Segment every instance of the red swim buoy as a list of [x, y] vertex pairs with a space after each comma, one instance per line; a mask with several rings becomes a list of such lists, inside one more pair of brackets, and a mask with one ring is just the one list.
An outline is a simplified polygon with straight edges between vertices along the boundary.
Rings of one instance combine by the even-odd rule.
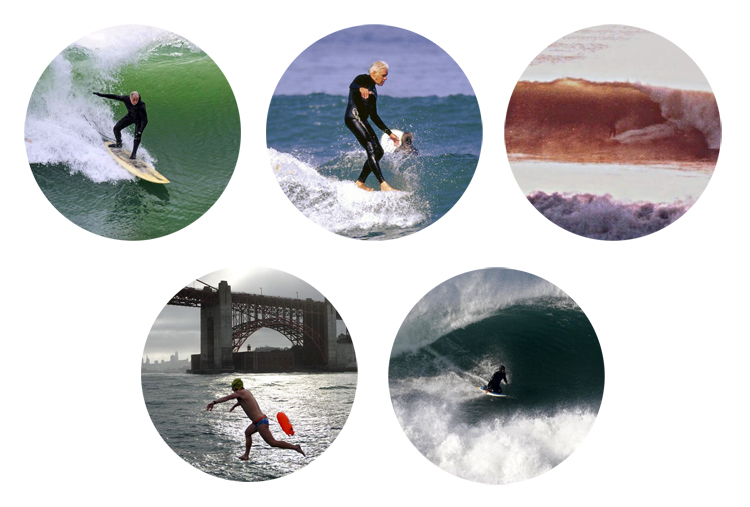
[[278, 412], [277, 415], [277, 420], [280, 425], [282, 429], [286, 434], [291, 436], [295, 434], [294, 430], [288, 418], [284, 412]]

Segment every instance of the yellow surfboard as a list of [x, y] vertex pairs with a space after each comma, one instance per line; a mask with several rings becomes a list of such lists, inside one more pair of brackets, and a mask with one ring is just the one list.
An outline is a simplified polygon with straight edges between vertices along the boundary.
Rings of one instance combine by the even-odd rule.
[[157, 171], [151, 165], [140, 159], [131, 160], [129, 152], [122, 148], [110, 148], [111, 141], [105, 141], [104, 145], [107, 150], [114, 159], [121, 166], [130, 173], [140, 178], [150, 182], [161, 184], [166, 184], [170, 182]]

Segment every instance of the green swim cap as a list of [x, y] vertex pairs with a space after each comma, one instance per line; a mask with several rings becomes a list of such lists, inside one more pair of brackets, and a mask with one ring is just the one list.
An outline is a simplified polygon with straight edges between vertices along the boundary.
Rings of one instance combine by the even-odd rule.
[[230, 387], [240, 389], [244, 388], [243, 382], [240, 378], [236, 378], [232, 383]]

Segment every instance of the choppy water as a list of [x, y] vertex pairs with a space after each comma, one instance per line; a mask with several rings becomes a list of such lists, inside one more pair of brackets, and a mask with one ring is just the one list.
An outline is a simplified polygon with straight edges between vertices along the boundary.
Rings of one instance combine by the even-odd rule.
[[[357, 373], [313, 374], [255, 374], [207, 375], [144, 373], [142, 377], [142, 387], [147, 408], [156, 429], [170, 448], [187, 462], [204, 472], [225, 479], [251, 482], [268, 480], [284, 476], [308, 465], [324, 452], [334, 441], [345, 425], [355, 396]], [[258, 434], [254, 435], [249, 462], [240, 461], [236, 458], [245, 451], [244, 431], [251, 422], [239, 407], [230, 413], [231, 402], [216, 405], [212, 412], [206, 411], [206, 405], [212, 400], [231, 393], [230, 382], [238, 376], [242, 378], [246, 388], [252, 392], [264, 413], [269, 417], [271, 431], [276, 439], [302, 445], [306, 457], [293, 451], [269, 447]], [[285, 412], [294, 426], [295, 436], [286, 436], [276, 421], [277, 412]]]

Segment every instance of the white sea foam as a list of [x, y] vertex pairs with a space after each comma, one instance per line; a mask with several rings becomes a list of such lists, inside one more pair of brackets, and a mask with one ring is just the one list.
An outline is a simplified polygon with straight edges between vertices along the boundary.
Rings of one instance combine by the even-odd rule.
[[394, 410], [407, 437], [424, 456], [443, 470], [462, 478], [483, 483], [500, 484], [522, 481], [539, 475], [558, 465], [574, 452], [583, 441], [595, 422], [596, 414], [592, 409], [563, 409], [552, 415], [517, 415], [513, 417], [489, 419], [478, 425], [469, 425], [463, 422], [461, 412], [451, 410], [449, 405], [424, 399], [417, 401], [410, 399], [408, 403], [394, 402]]
[[579, 407], [561, 408], [551, 414], [540, 414], [533, 411], [517, 412], [513, 415], [488, 415], [478, 422], [468, 422], [461, 405], [477, 398], [476, 388], [465, 378], [455, 372], [446, 372], [437, 377], [413, 377], [391, 381], [390, 390], [396, 416], [407, 437], [424, 456], [442, 469], [461, 478], [484, 483], [501, 484], [525, 480], [541, 474], [558, 465], [574, 452], [583, 441], [593, 426], [597, 415], [594, 409]]
[[493, 315], [500, 309], [523, 301], [545, 297], [560, 297], [567, 298], [566, 294], [554, 285], [538, 277], [524, 272], [507, 269], [494, 268], [468, 272], [450, 279], [436, 287], [424, 296], [415, 306], [406, 318], [399, 331], [392, 350], [392, 356], [417, 349], [430, 344], [446, 334]]
[[572, 195], [555, 193], [549, 194], [539, 191], [526, 196], [536, 209], [555, 224], [571, 232], [590, 238], [604, 240], [625, 240], [641, 237], [660, 230], [673, 223], [685, 214], [691, 207], [690, 203], [677, 201], [669, 204], [656, 204], [647, 202], [635, 203], [623, 203], [615, 200], [609, 195], [576, 194]]
[[334, 232], [382, 230], [390, 227], [408, 228], [426, 220], [426, 214], [423, 210], [428, 207], [413, 192], [366, 192], [358, 189], [353, 181], [342, 181], [332, 177], [324, 177], [311, 165], [298, 159], [291, 155], [269, 148], [269, 156], [277, 181], [286, 195], [299, 210], [312, 221], [330, 231]]

